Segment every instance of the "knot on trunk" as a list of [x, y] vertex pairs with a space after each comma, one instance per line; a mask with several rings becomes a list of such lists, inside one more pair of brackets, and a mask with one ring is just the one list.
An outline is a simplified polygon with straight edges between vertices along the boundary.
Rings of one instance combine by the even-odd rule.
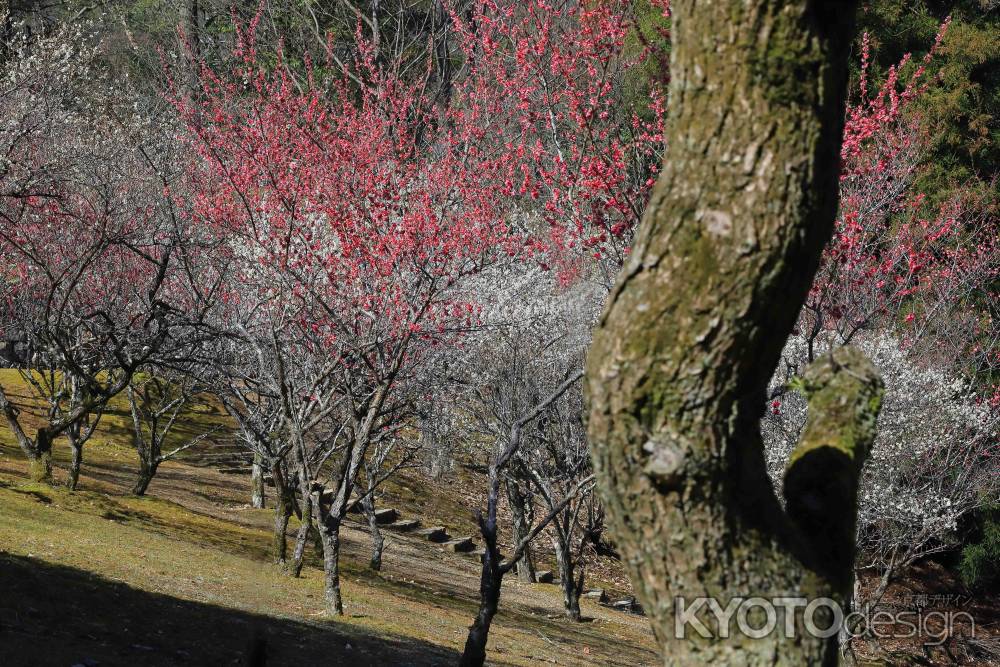
[[686, 459], [683, 451], [676, 443], [668, 439], [660, 438], [655, 438], [647, 441], [642, 448], [648, 458], [643, 468], [644, 473], [662, 493], [679, 488], [684, 475], [684, 467]]

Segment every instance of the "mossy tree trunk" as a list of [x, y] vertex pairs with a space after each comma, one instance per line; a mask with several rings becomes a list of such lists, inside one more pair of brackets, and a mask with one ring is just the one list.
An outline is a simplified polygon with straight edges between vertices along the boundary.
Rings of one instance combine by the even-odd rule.
[[703, 614], [709, 637], [690, 631], [677, 640], [678, 596], [715, 598], [724, 610], [733, 598], [765, 597], [844, 598], [849, 594], [857, 475], [873, 430], [881, 389], [875, 370], [851, 350], [817, 370], [809, 412], [815, 451], [798, 456], [788, 475], [788, 514], [781, 508], [766, 473], [758, 422], [765, 407], [766, 385], [808, 290], [836, 213], [849, 40], [853, 29], [854, 3], [810, 0], [673, 1], [671, 76], [665, 160], [629, 258], [598, 326], [588, 360], [589, 433], [599, 484], [615, 539], [668, 664], [813, 665], [836, 663], [836, 635], [826, 639], [804, 632], [801, 607], [795, 610], [793, 637], [779, 630], [759, 640], [723, 631]]

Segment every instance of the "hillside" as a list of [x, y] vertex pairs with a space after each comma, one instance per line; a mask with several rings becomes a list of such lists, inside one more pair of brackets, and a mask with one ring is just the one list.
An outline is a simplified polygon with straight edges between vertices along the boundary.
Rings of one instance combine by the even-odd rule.
[[[107, 665], [242, 664], [255, 637], [265, 640], [269, 664], [454, 664], [475, 611], [478, 588], [478, 563], [473, 556], [451, 553], [414, 535], [389, 531], [383, 571], [377, 575], [366, 569], [368, 538], [361, 525], [349, 524], [345, 532], [344, 580], [346, 617], [334, 621], [322, 615], [322, 572], [314, 558], [299, 581], [283, 575], [269, 560], [271, 510], [252, 510], [247, 503], [247, 480], [200, 464], [204, 453], [193, 452], [187, 461], [165, 462], [145, 499], [128, 495], [135, 460], [120, 405], [87, 446], [79, 492], [27, 484], [24, 461], [6, 428], [0, 429], [0, 590], [4, 590], [0, 628], [5, 665]], [[637, 665], [655, 663], [654, 642], [644, 619], [583, 600], [586, 622], [577, 625], [561, 618], [561, 599], [555, 585], [522, 584], [510, 576], [488, 647], [492, 664]], [[465, 496], [452, 490], [473, 488], [476, 474], [462, 469], [439, 485], [428, 484], [417, 472], [410, 472], [390, 488], [386, 502], [398, 502], [401, 513], [430, 525], [445, 524], [453, 534], [471, 535], [471, 513]], [[54, 456], [57, 482], [62, 481], [68, 453], [60, 442]], [[219, 419], [207, 409], [188, 416], [190, 430], [205, 426], [198, 420]], [[15, 374], [4, 370], [5, 387], [12, 388]], [[223, 447], [227, 439], [220, 437], [209, 446]]]

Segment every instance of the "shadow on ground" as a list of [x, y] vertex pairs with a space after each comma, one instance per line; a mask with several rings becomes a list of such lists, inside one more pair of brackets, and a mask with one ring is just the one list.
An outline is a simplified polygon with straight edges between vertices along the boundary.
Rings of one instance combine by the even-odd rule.
[[[372, 634], [354, 626], [320, 622], [310, 623], [260, 615], [143, 591], [77, 569], [54, 565], [41, 560], [0, 553], [0, 665], [7, 667], [68, 667], [79, 664], [90, 667], [191, 665], [206, 666], [265, 664], [269, 667], [289, 665], [451, 665], [457, 663], [458, 654], [414, 639]], [[249, 657], [263, 645], [267, 662], [254, 664]]]

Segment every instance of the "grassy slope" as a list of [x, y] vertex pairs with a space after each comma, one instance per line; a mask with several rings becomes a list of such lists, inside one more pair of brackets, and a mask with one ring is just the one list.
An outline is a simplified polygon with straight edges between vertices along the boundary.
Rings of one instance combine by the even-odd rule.
[[[102, 665], [239, 664], [253, 635], [266, 637], [271, 664], [337, 664], [338, 658], [350, 664], [453, 664], [475, 610], [477, 563], [469, 557], [441, 553], [440, 548], [403, 535], [391, 534], [384, 573], [375, 576], [365, 569], [365, 535], [357, 529], [346, 530], [344, 574], [347, 617], [331, 621], [322, 615], [322, 580], [315, 559], [300, 581], [285, 576], [268, 562], [270, 511], [246, 508], [244, 481], [180, 462], [167, 462], [151, 488], [151, 498], [133, 498], [126, 494], [134, 460], [121, 405], [87, 448], [81, 492], [26, 484], [22, 458], [5, 426], [0, 428], [0, 633], [5, 664], [65, 665], [91, 657]], [[573, 624], [559, 618], [560, 603], [556, 587], [509, 582], [492, 637], [489, 656], [498, 664], [653, 664], [652, 639], [643, 620], [584, 603], [592, 622]], [[435, 509], [461, 528], [469, 522], [461, 499], [449, 506], [446, 495], [423, 500], [415, 478], [409, 480], [414, 508]], [[208, 408], [192, 415], [192, 431], [220, 417]], [[65, 465], [65, 446], [57, 445], [55, 465]], [[0, 379], [9, 389], [17, 380], [1, 370]]]

